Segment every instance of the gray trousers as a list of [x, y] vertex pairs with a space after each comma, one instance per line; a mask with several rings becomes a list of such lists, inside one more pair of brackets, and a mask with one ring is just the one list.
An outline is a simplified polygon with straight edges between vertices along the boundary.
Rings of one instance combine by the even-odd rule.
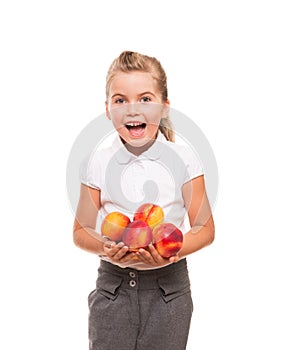
[[140, 271], [128, 268], [121, 268], [110, 263], [102, 261], [98, 270], [98, 276], [95, 290], [88, 295], [89, 313], [89, 350], [185, 350], [187, 342], [193, 308], [186, 258], [178, 262], [159, 269]]

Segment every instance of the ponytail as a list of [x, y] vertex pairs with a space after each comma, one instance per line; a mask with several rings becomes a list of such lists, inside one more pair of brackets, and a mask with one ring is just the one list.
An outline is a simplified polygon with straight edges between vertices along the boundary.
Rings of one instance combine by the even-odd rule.
[[166, 118], [162, 118], [160, 122], [159, 129], [168, 141], [175, 142], [175, 134], [173, 129], [173, 125], [168, 115]]

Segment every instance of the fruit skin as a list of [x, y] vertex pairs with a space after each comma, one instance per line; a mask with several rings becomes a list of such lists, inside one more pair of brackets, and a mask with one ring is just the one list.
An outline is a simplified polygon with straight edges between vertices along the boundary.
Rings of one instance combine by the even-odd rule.
[[142, 205], [136, 210], [136, 211], [134, 215], [134, 220], [141, 220], [146, 222], [152, 229], [157, 225], [163, 222], [164, 218], [164, 214], [163, 209], [159, 206], [155, 204], [150, 203], [146, 203]]
[[117, 242], [121, 240], [124, 231], [127, 226], [131, 221], [129, 217], [119, 212], [111, 212], [104, 218], [102, 223], [101, 226], [101, 231], [102, 235], [107, 237], [111, 240]]
[[163, 223], [156, 226], [153, 231], [153, 243], [156, 249], [161, 256], [165, 258], [168, 258], [177, 254], [180, 249], [181, 249], [183, 241], [183, 235], [181, 231], [177, 227], [171, 223]]
[[139, 220], [135, 220], [128, 225], [124, 231], [122, 238], [122, 241], [128, 246], [130, 251], [137, 251], [141, 248], [146, 248], [152, 241], [152, 231], [148, 224], [146, 222]]

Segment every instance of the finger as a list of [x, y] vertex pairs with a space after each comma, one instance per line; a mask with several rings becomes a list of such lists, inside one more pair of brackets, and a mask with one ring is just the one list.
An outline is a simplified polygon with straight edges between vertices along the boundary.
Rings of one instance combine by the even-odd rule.
[[123, 246], [118, 252], [116, 255], [117, 260], [118, 259], [121, 259], [123, 257], [128, 253], [129, 249], [127, 246]]
[[115, 247], [114, 247], [112, 251], [113, 255], [113, 258], [119, 260], [127, 254], [129, 249], [127, 246], [122, 243], [120, 243]]
[[116, 245], [116, 243], [112, 241], [105, 241], [104, 244], [104, 246], [102, 247], [110, 249]]
[[123, 263], [133, 260], [137, 259], [137, 257], [135, 253], [134, 252], [130, 253], [127, 252], [120, 260], [121, 263]]
[[178, 262], [179, 260], [179, 259], [178, 255], [174, 255], [176, 256], [173, 256], [169, 258], [169, 262], [174, 263]]
[[141, 247], [137, 253], [137, 255], [141, 261], [146, 263], [150, 263], [152, 260], [151, 254], [149, 252], [142, 248]]
[[104, 244], [104, 250], [109, 257], [111, 257], [115, 256], [118, 252], [118, 251], [125, 245], [121, 243], [117, 244], [114, 242], [108, 242]]
[[115, 244], [111, 246], [110, 252], [112, 255], [116, 255], [120, 250], [123, 246], [124, 248], [124, 243], [122, 242]]
[[137, 254], [141, 261], [147, 264], [154, 265], [154, 266], [159, 265], [160, 262], [154, 258], [150, 252], [146, 250], [141, 248], [138, 252]]
[[153, 245], [154, 244], [151, 244], [148, 246], [149, 250], [149, 251], [154, 260], [159, 263], [160, 262], [162, 262], [164, 260], [161, 255], [160, 255], [156, 249]]

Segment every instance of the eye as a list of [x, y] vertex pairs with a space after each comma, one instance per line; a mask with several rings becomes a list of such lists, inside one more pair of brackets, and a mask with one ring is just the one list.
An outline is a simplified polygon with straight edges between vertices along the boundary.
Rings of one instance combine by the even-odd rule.
[[117, 100], [116, 98], [114, 102], [117, 104], [121, 104], [125, 102], [125, 99], [121, 98], [117, 98]]
[[142, 97], [140, 101], [143, 102], [150, 102], [151, 101], [150, 97], [146, 96]]

